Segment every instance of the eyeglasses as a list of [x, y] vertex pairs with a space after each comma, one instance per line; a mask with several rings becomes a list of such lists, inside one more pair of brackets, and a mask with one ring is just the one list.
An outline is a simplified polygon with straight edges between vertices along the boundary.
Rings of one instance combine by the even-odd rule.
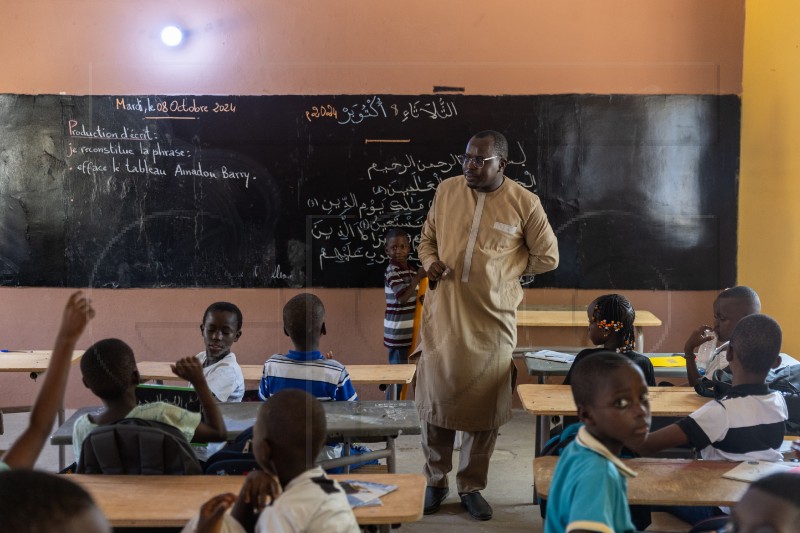
[[456, 156], [458, 160], [463, 166], [467, 166], [470, 162], [477, 168], [482, 168], [487, 160], [491, 160], [497, 158], [502, 158], [498, 155], [488, 157], [476, 156], [472, 156], [468, 154], [464, 154]]

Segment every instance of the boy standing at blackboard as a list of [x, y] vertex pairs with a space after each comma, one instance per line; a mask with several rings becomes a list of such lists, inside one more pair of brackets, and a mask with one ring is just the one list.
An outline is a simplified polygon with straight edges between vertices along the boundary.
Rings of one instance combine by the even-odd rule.
[[[386, 304], [384, 323], [384, 345], [388, 348], [389, 364], [406, 364], [411, 346], [418, 282], [427, 275], [423, 268], [415, 269], [408, 264], [408, 257], [411, 251], [410, 237], [404, 230], [392, 228], [387, 231], [385, 249], [389, 261], [384, 275]], [[391, 385], [397, 390], [394, 395], [391, 387], [387, 391], [387, 399], [399, 397], [399, 385]]]

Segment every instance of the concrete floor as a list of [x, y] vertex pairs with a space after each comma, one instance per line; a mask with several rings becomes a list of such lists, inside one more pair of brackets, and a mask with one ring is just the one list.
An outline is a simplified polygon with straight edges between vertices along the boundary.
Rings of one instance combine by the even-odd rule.
[[[543, 531], [542, 520], [539, 515], [539, 506], [532, 506], [532, 470], [534, 427], [534, 417], [515, 409], [513, 419], [501, 428], [492, 459], [489, 475], [489, 484], [483, 494], [494, 510], [494, 518], [486, 523], [473, 520], [462, 506], [455, 490], [455, 474], [451, 473], [450, 480], [451, 492], [437, 514], [423, 517], [422, 521], [402, 525], [398, 532], [457, 531], [484, 532], [493, 531], [539, 533]], [[423, 464], [419, 436], [401, 436], [397, 442], [397, 471], [404, 473], [421, 473]], [[0, 437], [0, 449], [5, 450], [26, 425], [28, 414], [3, 414], [5, 432]], [[37, 463], [38, 469], [54, 472], [58, 470], [58, 448], [47, 443]], [[71, 448], [67, 448], [67, 463], [71, 463]], [[458, 457], [454, 457], [453, 463], [458, 464]]]

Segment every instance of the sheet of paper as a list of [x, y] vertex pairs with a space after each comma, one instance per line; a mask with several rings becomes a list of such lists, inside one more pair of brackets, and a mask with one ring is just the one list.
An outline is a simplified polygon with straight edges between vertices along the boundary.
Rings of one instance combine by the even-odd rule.
[[558, 352], [550, 350], [542, 350], [534, 352], [526, 352], [524, 356], [528, 357], [571, 364], [575, 360], [575, 355], [566, 353]]
[[745, 461], [723, 474], [722, 477], [741, 481], [752, 482], [768, 475], [776, 473], [787, 472], [798, 467], [798, 463], [784, 462]]

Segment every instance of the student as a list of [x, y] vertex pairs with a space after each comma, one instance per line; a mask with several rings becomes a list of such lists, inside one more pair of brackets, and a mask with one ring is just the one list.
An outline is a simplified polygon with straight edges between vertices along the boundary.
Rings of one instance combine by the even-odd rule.
[[62, 319], [43, 384], [32, 408], [28, 426], [7, 451], [0, 462], [0, 471], [11, 469], [32, 469], [52, 429], [59, 408], [63, 399], [75, 344], [88, 323], [94, 316], [94, 312], [88, 299], [84, 298], [81, 292], [75, 292], [70, 297], [63, 312]]
[[135, 392], [140, 379], [132, 349], [120, 339], [104, 339], [91, 346], [85, 353], [80, 362], [84, 385], [103, 401], [104, 409], [98, 413], [89, 413], [77, 419], [73, 428], [73, 445], [76, 462], [78, 460], [84, 439], [96, 426], [112, 424], [123, 418], [137, 418], [161, 422], [177, 427], [191, 442], [223, 442], [227, 436], [224, 420], [206, 382], [200, 362], [194, 357], [181, 358], [171, 368], [177, 376], [190, 382], [196, 390], [207, 421], [202, 423], [200, 413], [191, 412], [166, 402], [156, 402], [138, 405]]
[[[325, 311], [322, 301], [315, 295], [308, 293], [302, 293], [289, 300], [283, 310], [284, 333], [291, 338], [294, 348], [286, 354], [275, 354], [265, 362], [259, 389], [259, 397], [264, 400], [283, 389], [302, 389], [321, 401], [357, 401], [358, 397], [345, 367], [341, 363], [323, 356], [319, 350], [320, 337], [326, 333], [324, 318]], [[330, 444], [325, 446], [320, 460], [337, 458], [342, 456], [342, 444]], [[370, 451], [362, 446], [353, 446], [350, 451], [354, 455]]]
[[0, 473], [0, 519], [3, 531], [18, 533], [110, 533], [112, 530], [109, 523], [88, 492], [65, 477], [29, 470]]
[[751, 484], [742, 498], [732, 510], [727, 530], [731, 533], [795, 533], [800, 526], [800, 475], [792, 473], [778, 473], [760, 479]]
[[240, 402], [244, 396], [245, 384], [242, 372], [235, 355], [231, 350], [232, 344], [238, 341], [242, 334], [242, 328], [243, 320], [241, 310], [235, 305], [228, 302], [215, 302], [206, 309], [200, 329], [204, 340], [206, 350], [196, 355], [202, 366], [205, 377], [212, 394], [219, 402]]
[[[385, 251], [389, 261], [384, 276], [386, 307], [384, 322], [384, 344], [388, 349], [389, 364], [407, 364], [413, 333], [413, 325], [416, 307], [417, 288], [421, 279], [425, 277], [425, 271], [421, 268], [415, 269], [408, 264], [408, 257], [411, 251], [410, 237], [405, 231], [398, 228], [392, 228], [387, 231], [385, 238]], [[387, 400], [400, 395], [393, 395], [393, 388], [398, 394], [401, 386], [393, 384], [386, 394]]]
[[589, 355], [603, 351], [615, 351], [627, 357], [641, 369], [644, 375], [648, 386], [656, 386], [654, 370], [653, 366], [649, 358], [634, 351], [635, 341], [635, 331], [634, 327], [635, 311], [630, 302], [623, 296], [616, 294], [609, 294], [597, 298], [586, 308], [589, 320], [589, 340], [601, 348], [585, 349], [578, 353], [564, 381], [565, 386], [571, 384], [571, 374], [575, 364]]
[[[725, 355], [732, 374], [732, 387], [724, 397], [709, 402], [689, 416], [650, 434], [646, 441], [634, 450], [645, 456], [669, 448], [688, 444], [700, 450], [701, 459], [714, 460], [745, 461], [749, 460], [782, 461], [781, 447], [788, 411], [786, 403], [780, 392], [770, 390], [764, 382], [768, 371], [779, 364], [782, 335], [780, 327], [776, 321], [764, 314], [753, 314], [740, 319], [731, 335]], [[714, 508], [688, 507], [684, 508], [668, 508], [669, 512], [693, 524], [700, 520], [721, 513]]]
[[[260, 408], [254, 430], [253, 453], [262, 471], [251, 472], [247, 477], [237, 499], [233, 494], [223, 494], [209, 500], [201, 508], [199, 516], [188, 523], [183, 531], [189, 533], [256, 531], [254, 532], [356, 532], [360, 530], [343, 490], [337, 482], [328, 478], [320, 467], [315, 467], [314, 462], [322, 447], [326, 434], [325, 414], [321, 404], [308, 394], [300, 390], [283, 390], [270, 397]], [[232, 513], [224, 514], [232, 506]]]
[[319, 350], [320, 337], [326, 334], [324, 318], [325, 312], [322, 301], [315, 295], [308, 293], [302, 293], [289, 300], [283, 310], [284, 333], [291, 338], [294, 348], [286, 354], [275, 354], [265, 362], [259, 388], [259, 396], [263, 401], [279, 391], [288, 388], [298, 388], [308, 392], [321, 401], [357, 401], [358, 397], [344, 365], [332, 359], [326, 359]]
[[[243, 318], [240, 309], [234, 304], [227, 302], [215, 302], [206, 309], [200, 328], [204, 340], [205, 350], [195, 356], [200, 362], [210, 390], [215, 399], [220, 402], [242, 402], [245, 390], [245, 380], [235, 355], [231, 350], [232, 344], [238, 341], [242, 333]], [[224, 447], [226, 443], [208, 443], [204, 448], [194, 448], [197, 459], [204, 462]]]
[[641, 371], [629, 358], [609, 351], [602, 351], [585, 358], [573, 367], [572, 392], [580, 420], [585, 424], [579, 431], [577, 437], [562, 452], [553, 475], [547, 506], [544, 533], [556, 533], [585, 531], [608, 532], [630, 532], [635, 530], [627, 502], [627, 478], [637, 475], [617, 457], [624, 446], [630, 448], [640, 445], [647, 438], [650, 422], [648, 389]]
[[715, 333], [717, 340], [720, 344], [713, 353], [706, 365], [704, 375], [711, 377], [716, 370], [729, 367], [725, 353], [731, 335], [739, 321], [746, 316], [760, 313], [761, 307], [760, 299], [755, 291], [749, 287], [743, 286], [736, 286], [722, 291], [718, 296], [713, 305], [714, 319], [714, 326], [702, 325], [691, 333], [685, 344], [684, 355], [686, 362], [688, 380], [691, 387], [697, 384], [704, 378], [697, 367], [695, 350], [701, 345], [713, 339], [711, 332]]

